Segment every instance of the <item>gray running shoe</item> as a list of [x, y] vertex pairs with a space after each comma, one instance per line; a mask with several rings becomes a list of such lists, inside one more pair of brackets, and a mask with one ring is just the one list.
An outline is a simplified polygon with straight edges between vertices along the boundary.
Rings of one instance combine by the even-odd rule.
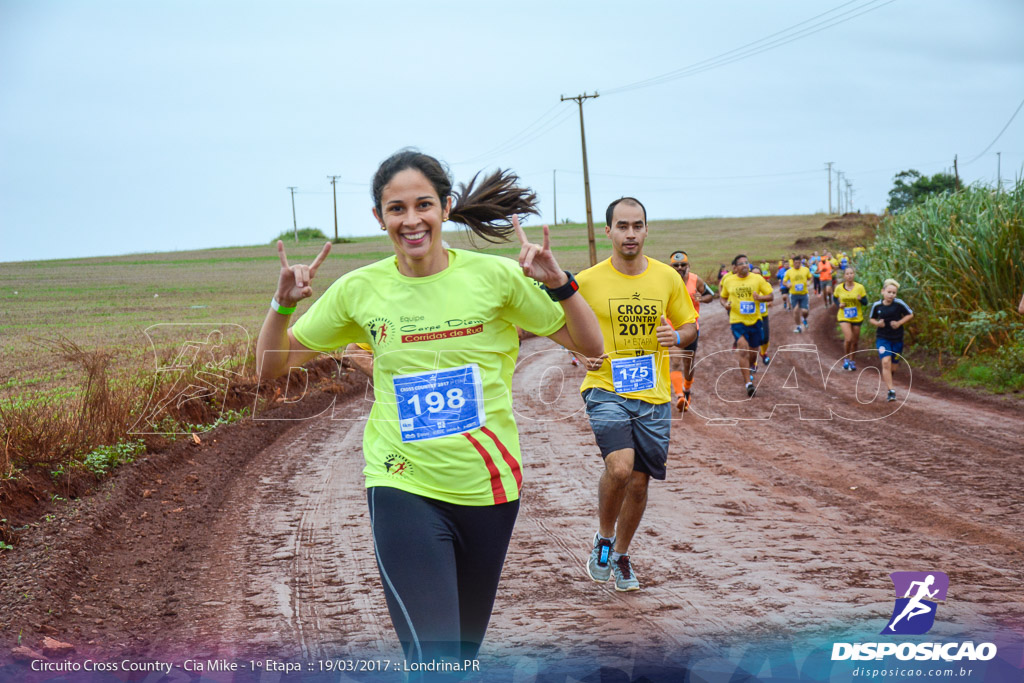
[[640, 584], [632, 570], [629, 556], [624, 554], [619, 557], [616, 561], [612, 562], [612, 571], [615, 577], [615, 590], [624, 592], [629, 591], [639, 590]]
[[598, 533], [595, 533], [593, 548], [588, 561], [587, 566], [588, 575], [596, 582], [604, 582], [609, 579], [612, 571], [611, 556], [614, 539], [602, 539]]

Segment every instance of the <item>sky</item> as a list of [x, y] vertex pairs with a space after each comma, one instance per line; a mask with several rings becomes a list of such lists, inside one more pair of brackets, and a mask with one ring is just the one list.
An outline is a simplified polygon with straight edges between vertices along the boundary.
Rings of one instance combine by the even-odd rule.
[[[481, 170], [510, 167], [539, 194], [543, 215], [529, 222], [585, 221], [579, 107], [559, 97], [599, 93], [583, 105], [594, 217], [601, 226], [605, 205], [619, 196], [638, 196], [654, 219], [815, 213], [830, 209], [828, 161], [850, 181], [854, 210], [881, 212], [896, 172], [912, 167], [928, 175], [950, 169], [956, 154], [962, 181], [992, 184], [1024, 173], [1024, 111], [1010, 121], [1024, 98], [1024, 3], [1019, 0], [736, 0], [618, 3], [578, 0], [501, 3], [450, 1], [312, 2], [0, 0], [0, 262], [260, 244], [293, 227], [292, 186], [297, 225], [335, 233], [330, 175], [336, 175], [339, 236], [376, 234], [368, 182], [382, 159], [411, 145], [448, 163], [457, 184]], [[839, 179], [833, 172], [832, 208]]]

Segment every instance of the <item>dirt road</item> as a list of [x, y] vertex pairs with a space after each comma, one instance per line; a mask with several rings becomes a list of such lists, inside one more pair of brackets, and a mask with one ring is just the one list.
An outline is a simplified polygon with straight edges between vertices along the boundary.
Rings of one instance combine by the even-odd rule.
[[[704, 307], [693, 410], [673, 423], [668, 481], [652, 483], [648, 509], [630, 553], [644, 590], [626, 595], [588, 580], [583, 566], [596, 525], [596, 485], [602, 466], [577, 391], [582, 375], [548, 339], [526, 340], [513, 386], [526, 468], [523, 502], [480, 664], [495, 678], [526, 680], [544, 666], [584, 672], [629, 661], [720, 655], [735, 643], [800, 634], [881, 630], [893, 607], [892, 571], [944, 571], [951, 582], [933, 634], [1024, 633], [1024, 426], [1021, 403], [972, 399], [916, 379], [908, 396], [906, 368], [898, 372], [899, 402], [886, 404], [872, 352], [859, 359], [860, 373], [830, 370], [842, 351], [825, 311], [813, 308], [810, 333], [795, 335], [788, 311], [772, 310], [774, 364], [760, 372], [758, 394], [748, 402], [734, 364], [726, 316], [717, 304]], [[92, 497], [66, 507], [0, 558], [1, 658], [19, 643], [39, 650], [44, 635], [75, 645], [75, 658], [158, 657], [179, 661], [189, 657], [400, 658], [373, 560], [362, 478], [361, 421], [370, 407], [365, 395], [359, 390], [339, 399], [332, 414], [297, 423], [244, 423], [130, 468]], [[307, 414], [318, 414], [334, 396], [309, 400]]]

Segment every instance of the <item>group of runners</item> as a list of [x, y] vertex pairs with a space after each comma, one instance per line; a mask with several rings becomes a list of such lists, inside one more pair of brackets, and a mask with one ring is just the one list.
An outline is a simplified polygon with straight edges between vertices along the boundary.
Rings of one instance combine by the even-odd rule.
[[[686, 251], [673, 252], [665, 264], [644, 254], [648, 217], [641, 201], [627, 196], [607, 207], [605, 230], [613, 252], [609, 258], [575, 275], [561, 269], [550, 247], [547, 225], [540, 245], [529, 241], [517, 217], [536, 212], [537, 197], [509, 171], [499, 171], [454, 190], [447, 168], [435, 158], [407, 148], [382, 162], [372, 181], [373, 215], [393, 245], [394, 255], [341, 276], [292, 324], [297, 303], [313, 295], [312, 283], [332, 246], [328, 242], [310, 265], [290, 265], [280, 241], [278, 285], [257, 341], [257, 372], [263, 380], [279, 376], [323, 353], [349, 347], [351, 362], [373, 378], [374, 401], [363, 435], [364, 473], [372, 538], [387, 607], [408, 661], [454, 663], [474, 658], [485, 635], [519, 505], [524, 470], [510, 394], [520, 329], [549, 338], [573, 352], [588, 369], [580, 389], [603, 466], [597, 489], [598, 519], [586, 564], [588, 576], [599, 583], [612, 579], [618, 592], [641, 588], [628, 551], [646, 508], [649, 479], [665, 479], [673, 389], [678, 410], [689, 408], [700, 305], [710, 303], [715, 293], [691, 268]], [[771, 284], [741, 254], [721, 284], [720, 296], [751, 382], [759, 358], [767, 365], [767, 308], [775, 298]], [[519, 261], [448, 247], [441, 238], [445, 221], [458, 222], [488, 240], [519, 240]], [[881, 328], [901, 333], [907, 315], [888, 325], [900, 303], [893, 295], [875, 304]], [[886, 348], [899, 354], [895, 337]], [[850, 305], [860, 312], [863, 296]]]

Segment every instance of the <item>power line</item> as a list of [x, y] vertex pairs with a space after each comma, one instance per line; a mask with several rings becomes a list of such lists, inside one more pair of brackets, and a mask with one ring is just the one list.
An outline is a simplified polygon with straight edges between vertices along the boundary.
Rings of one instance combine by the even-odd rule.
[[730, 64], [787, 44], [841, 24], [895, 2], [891, 0], [877, 4], [880, 0], [872, 0], [791, 34], [770, 41], [773, 37], [788, 33], [797, 27], [833, 13], [840, 9], [861, 0], [852, 0], [823, 13], [765, 37], [721, 54], [660, 75], [632, 83], [602, 91], [606, 95], [617, 94], [631, 90], [658, 85]]
[[479, 160], [492, 156], [493, 154], [505, 151], [505, 147], [518, 142], [522, 137], [531, 133], [534, 128], [543, 125], [546, 119], [555, 118], [563, 112], [559, 111], [553, 118], [549, 116], [559, 108], [557, 104], [551, 107], [535, 120], [520, 131], [495, 147], [487, 151], [470, 158], [463, 161], [456, 162], [450, 165], [459, 165], [475, 163]]
[[[629, 179], [666, 180], [698, 181], [709, 180], [724, 180], [745, 179], [764, 178], [816, 174], [820, 173], [820, 169], [763, 174], [724, 176], [683, 177], [677, 176], [648, 176], [602, 173], [592, 173], [591, 175], [606, 177]], [[580, 171], [557, 169], [563, 172], [579, 174]]]
[[989, 150], [999, 139], [1004, 132], [1005, 132], [1021, 109], [1024, 105], [1024, 100], [1022, 100], [1013, 114], [999, 133], [985, 149], [980, 154], [964, 164], [965, 165], [973, 163], [986, 154]]

